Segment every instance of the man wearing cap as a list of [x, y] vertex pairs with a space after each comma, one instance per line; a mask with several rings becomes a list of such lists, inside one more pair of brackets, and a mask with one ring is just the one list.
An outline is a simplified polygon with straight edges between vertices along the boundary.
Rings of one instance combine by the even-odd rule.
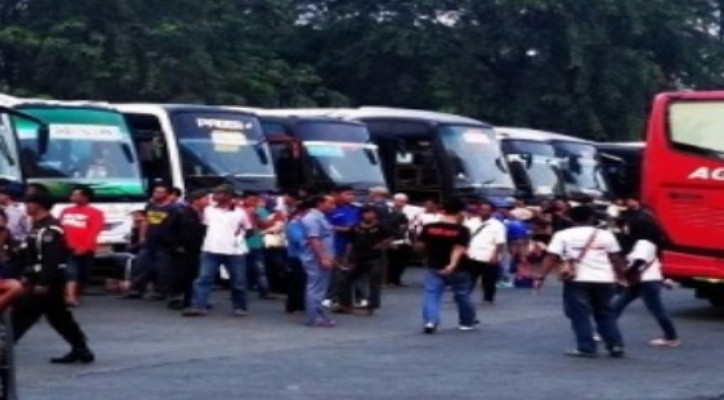
[[15, 339], [20, 340], [25, 333], [44, 315], [52, 328], [62, 336], [71, 347], [71, 351], [63, 357], [51, 359], [52, 363], [66, 364], [75, 363], [92, 363], [95, 357], [88, 347], [86, 337], [67, 306], [64, 295], [66, 278], [65, 269], [69, 254], [63, 231], [59, 224], [50, 214], [53, 203], [47, 195], [38, 194], [27, 197], [27, 211], [33, 222], [33, 227], [23, 244], [21, 257], [25, 262], [26, 267], [23, 281], [27, 289], [25, 296], [18, 301], [12, 315]]
[[247, 316], [246, 271], [247, 266], [246, 257], [249, 251], [245, 240], [247, 235], [253, 228], [252, 224], [244, 210], [234, 202], [235, 196], [234, 189], [228, 185], [222, 185], [214, 189], [214, 204], [205, 208], [203, 218], [207, 229], [202, 245], [200, 261], [200, 270], [197, 278], [194, 282], [191, 308], [186, 309], [182, 315], [190, 317], [205, 316], [209, 303], [209, 298], [214, 283], [221, 266], [225, 266], [230, 276], [231, 297], [234, 316]]

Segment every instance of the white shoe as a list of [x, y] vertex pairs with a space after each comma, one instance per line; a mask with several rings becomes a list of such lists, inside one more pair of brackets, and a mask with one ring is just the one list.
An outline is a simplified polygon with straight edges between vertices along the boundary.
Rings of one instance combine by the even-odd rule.
[[367, 308], [369, 304], [369, 302], [365, 299], [364, 299], [360, 301], [359, 302], [357, 305], [358, 308]]
[[331, 308], [332, 304], [333, 304], [331, 300], [330, 299], [326, 299], [322, 301], [321, 305], [326, 308]]
[[593, 338], [594, 341], [598, 343], [602, 342], [602, 338], [599, 333], [594, 333]]
[[460, 325], [458, 328], [458, 330], [463, 331], [472, 331], [476, 329], [476, 326], [473, 325], [469, 326], [464, 325]]
[[662, 347], [675, 348], [680, 346], [681, 345], [681, 341], [677, 339], [678, 340], [670, 340], [662, 338], [652, 340], [648, 343], [652, 346], [657, 347]]

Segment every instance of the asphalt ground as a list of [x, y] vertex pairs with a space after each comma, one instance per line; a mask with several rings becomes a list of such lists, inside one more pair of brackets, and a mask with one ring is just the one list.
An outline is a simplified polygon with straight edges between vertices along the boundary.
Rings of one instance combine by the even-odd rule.
[[478, 304], [480, 327], [474, 332], [461, 332], [456, 329], [456, 312], [450, 296], [446, 296], [442, 328], [437, 335], [421, 335], [420, 316], [421, 272], [413, 269], [408, 276], [410, 287], [385, 290], [382, 309], [373, 317], [339, 316], [337, 329], [313, 329], [301, 325], [301, 316], [286, 316], [282, 300], [253, 301], [248, 317], [231, 317], [227, 293], [215, 292], [217, 306], [207, 318], [186, 319], [154, 302], [121, 300], [110, 296], [90, 296], [76, 313], [90, 339], [99, 360], [91, 366], [59, 366], [47, 364], [47, 358], [65, 353], [68, 347], [44, 322], [35, 327], [16, 348], [20, 400], [62, 399], [87, 400], [144, 399], [204, 400], [227, 399], [706, 399], [724, 399], [724, 373], [721, 366], [724, 355], [724, 312], [694, 298], [691, 291], [679, 289], [665, 292], [665, 300], [685, 344], [677, 349], [649, 348], [647, 341], [660, 335], [658, 327], [640, 302], [634, 303], [621, 320], [628, 353], [626, 359], [573, 359], [562, 355], [563, 350], [573, 347], [572, 333], [561, 311], [560, 288], [555, 282], [539, 293], [521, 289], [502, 289], [496, 306]]

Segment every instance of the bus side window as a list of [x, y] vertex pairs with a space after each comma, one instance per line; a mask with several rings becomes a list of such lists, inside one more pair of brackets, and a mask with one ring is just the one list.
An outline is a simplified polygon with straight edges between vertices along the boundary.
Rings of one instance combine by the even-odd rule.
[[282, 189], [289, 190], [295, 189], [301, 184], [300, 168], [293, 154], [292, 144], [288, 142], [270, 142], [269, 145], [272, 155], [272, 157], [277, 175], [278, 184]]
[[151, 188], [155, 183], [159, 182], [172, 183], [171, 168], [171, 164], [167, 146], [159, 119], [153, 115], [128, 113], [125, 117], [130, 129], [132, 138], [138, 154], [143, 176], [147, 183], [147, 187]]

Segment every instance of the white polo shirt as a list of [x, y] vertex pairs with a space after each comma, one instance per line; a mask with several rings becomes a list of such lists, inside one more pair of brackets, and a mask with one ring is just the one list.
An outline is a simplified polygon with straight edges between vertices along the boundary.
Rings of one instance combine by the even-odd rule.
[[467, 254], [469, 258], [475, 261], [488, 263], [491, 262], [496, 250], [500, 245], [504, 245], [507, 240], [505, 225], [500, 221], [494, 218], [483, 221], [478, 217], [467, 219], [464, 224], [470, 230], [471, 236], [471, 240], [468, 249]]
[[631, 264], [636, 260], [642, 260], [646, 262], [647, 266], [646, 270], [641, 275], [641, 281], [646, 282], [659, 281], [663, 280], [660, 262], [657, 255], [657, 246], [653, 243], [647, 240], [637, 240], [631, 252], [627, 256], [628, 263]]
[[202, 251], [215, 254], [230, 255], [243, 255], [248, 253], [248, 249], [245, 238], [245, 231], [252, 229], [252, 225], [245, 211], [241, 207], [235, 207], [228, 209], [224, 209], [212, 204], [204, 210], [204, 223], [207, 227], [206, 235], [202, 247]]
[[548, 252], [559, 256], [566, 261], [576, 260], [595, 230], [597, 232], [595, 238], [589, 247], [582, 260], [577, 264], [576, 275], [574, 281], [581, 282], [604, 283], [615, 283], [616, 279], [614, 268], [609, 258], [609, 254], [621, 252], [620, 246], [614, 235], [608, 231], [588, 226], [580, 226], [566, 229], [556, 233], [552, 238], [548, 248]]

